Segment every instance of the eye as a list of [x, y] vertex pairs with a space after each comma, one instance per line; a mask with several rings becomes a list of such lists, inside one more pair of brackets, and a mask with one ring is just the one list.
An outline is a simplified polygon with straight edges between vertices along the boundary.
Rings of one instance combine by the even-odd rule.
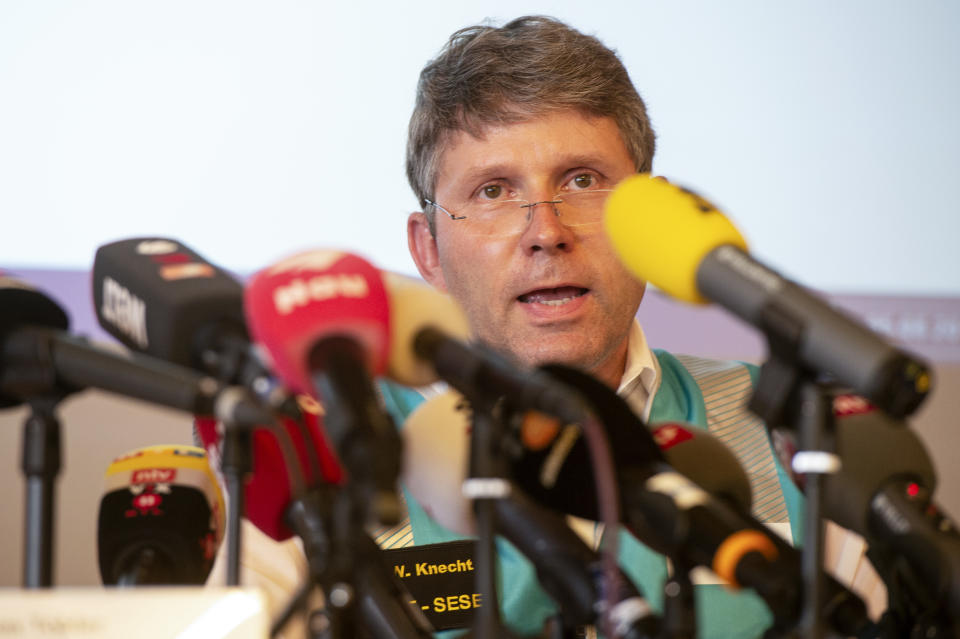
[[572, 189], [581, 190], [593, 188], [596, 186], [596, 179], [594, 175], [587, 173], [575, 175], [571, 181]]
[[490, 199], [490, 200], [499, 198], [502, 194], [503, 190], [502, 186], [498, 184], [493, 184], [482, 187], [480, 194], [482, 199]]

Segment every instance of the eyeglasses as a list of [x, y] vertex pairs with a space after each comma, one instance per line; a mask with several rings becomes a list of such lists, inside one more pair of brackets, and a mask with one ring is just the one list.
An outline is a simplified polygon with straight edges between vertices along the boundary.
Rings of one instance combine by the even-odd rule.
[[490, 236], [519, 234], [525, 230], [530, 221], [537, 206], [544, 204], [550, 205], [563, 224], [569, 227], [578, 227], [598, 224], [602, 221], [604, 204], [612, 189], [592, 189], [558, 193], [552, 199], [533, 202], [521, 199], [493, 199], [469, 203], [455, 213], [430, 200], [424, 200], [427, 204], [437, 208], [454, 221], [464, 221], [464, 227], [473, 234]]

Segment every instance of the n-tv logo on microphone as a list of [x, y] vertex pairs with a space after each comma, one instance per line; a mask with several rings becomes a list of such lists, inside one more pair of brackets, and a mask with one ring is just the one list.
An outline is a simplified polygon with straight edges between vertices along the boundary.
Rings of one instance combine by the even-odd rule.
[[174, 481], [176, 477], [176, 469], [170, 468], [149, 468], [147, 469], [140, 469], [133, 472], [131, 479], [131, 484], [162, 483], [170, 483]]

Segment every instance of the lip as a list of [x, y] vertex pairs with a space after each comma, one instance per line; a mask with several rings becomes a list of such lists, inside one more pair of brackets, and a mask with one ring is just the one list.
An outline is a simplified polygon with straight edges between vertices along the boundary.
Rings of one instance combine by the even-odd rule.
[[[551, 321], [561, 319], [574, 319], [581, 311], [593, 295], [593, 291], [589, 288], [577, 283], [564, 282], [539, 285], [528, 289], [515, 297], [516, 304], [522, 308], [524, 313], [530, 318], [536, 321]], [[586, 289], [585, 293], [562, 305], [554, 306], [539, 303], [521, 302], [518, 298], [537, 290], [563, 288], [565, 287]]]

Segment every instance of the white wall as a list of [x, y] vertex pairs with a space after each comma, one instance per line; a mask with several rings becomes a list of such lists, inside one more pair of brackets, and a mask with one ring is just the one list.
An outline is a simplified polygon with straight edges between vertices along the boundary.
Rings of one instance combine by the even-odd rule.
[[241, 272], [255, 270], [299, 248], [328, 246], [357, 250], [384, 267], [412, 272], [403, 237], [405, 216], [416, 205], [403, 176], [403, 145], [417, 74], [453, 30], [485, 18], [549, 12], [601, 38], [620, 52], [648, 105], [659, 136], [657, 170], [710, 196], [737, 221], [759, 256], [804, 282], [831, 292], [960, 294], [960, 255], [953, 247], [960, 225], [952, 187], [960, 170], [960, 39], [960, 5], [944, 0], [912, 4], [895, 1], [805, 2], [540, 2], [518, 0], [478, 3], [216, 2], [179, 1], [156, 3], [9, 0], [0, 4], [0, 150], [0, 265], [90, 267], [95, 247], [113, 239], [156, 233], [177, 237], [210, 259]]

